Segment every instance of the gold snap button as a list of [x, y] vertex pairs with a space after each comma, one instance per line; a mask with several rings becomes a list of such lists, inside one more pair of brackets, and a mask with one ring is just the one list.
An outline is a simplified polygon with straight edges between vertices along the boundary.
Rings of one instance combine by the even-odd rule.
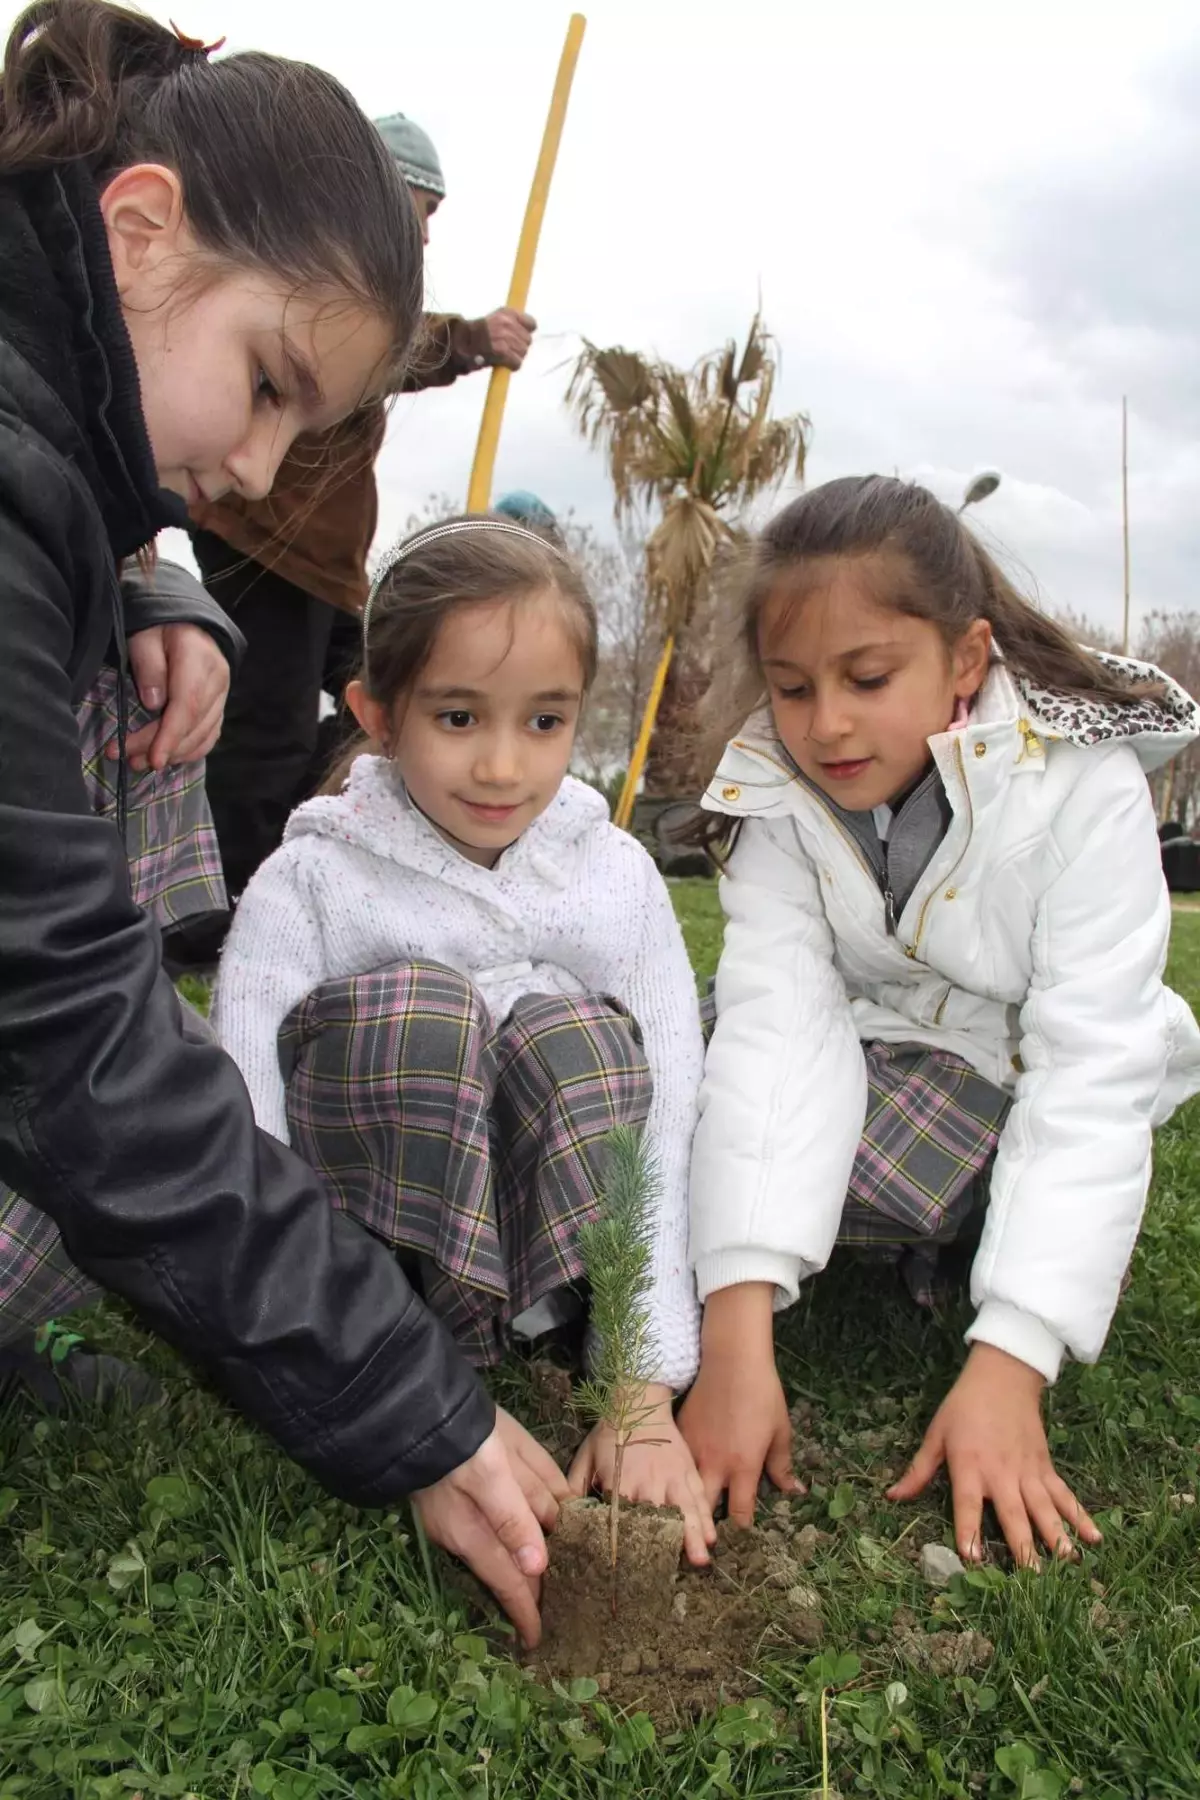
[[1011, 1066], [1018, 1074], [1025, 1072], [1025, 1066], [1021, 1057], [1019, 1054], [1013, 1054], [1011, 1058]]
[[953, 901], [957, 896], [958, 891], [956, 887], [951, 887], [946, 890], [944, 898], [948, 901]]
[[736, 801], [740, 796], [740, 787], [736, 785], [727, 785], [722, 790], [721, 795], [722, 799], [728, 802]]
[[974, 747], [974, 753], [977, 758], [981, 758], [986, 755], [986, 745], [982, 742], [977, 742]]

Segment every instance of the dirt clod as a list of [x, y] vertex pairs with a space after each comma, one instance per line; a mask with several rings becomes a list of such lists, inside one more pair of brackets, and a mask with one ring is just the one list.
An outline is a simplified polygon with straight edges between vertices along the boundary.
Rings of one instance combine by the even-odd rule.
[[801, 1528], [793, 1539], [791, 1551], [793, 1559], [801, 1566], [809, 1566], [815, 1559], [822, 1535], [814, 1524], [807, 1524]]
[[895, 1633], [902, 1658], [913, 1667], [942, 1677], [963, 1676], [985, 1669], [992, 1660], [995, 1650], [990, 1640], [974, 1630], [940, 1631], [928, 1635], [911, 1629]]
[[[601, 1689], [614, 1705], [644, 1710], [664, 1728], [711, 1712], [732, 1695], [753, 1691], [743, 1672], [753, 1663], [761, 1638], [777, 1625], [792, 1642], [819, 1643], [823, 1630], [819, 1611], [788, 1608], [785, 1593], [766, 1585], [769, 1562], [788, 1555], [774, 1546], [767, 1556], [759, 1532], [721, 1525], [708, 1569], [681, 1566], [682, 1518], [675, 1510], [633, 1505], [622, 1509], [617, 1608], [614, 1619], [612, 1574], [608, 1559], [609, 1508], [592, 1500], [565, 1503], [550, 1543], [550, 1565], [543, 1586], [543, 1641], [534, 1658], [543, 1675], [557, 1678], [608, 1675]], [[789, 1557], [790, 1587], [796, 1587], [796, 1565]], [[820, 1602], [815, 1590], [804, 1588], [804, 1599]]]

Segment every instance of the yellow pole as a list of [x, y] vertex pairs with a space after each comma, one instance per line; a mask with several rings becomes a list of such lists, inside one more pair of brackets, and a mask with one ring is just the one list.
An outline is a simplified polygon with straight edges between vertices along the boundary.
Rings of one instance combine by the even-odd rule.
[[622, 829], [628, 829], [631, 822], [636, 795], [647, 755], [674, 649], [675, 639], [673, 634], [668, 636], [652, 682], [637, 741], [634, 748], [626, 778], [614, 815], [614, 823]]
[[[507, 302], [510, 309], [525, 311], [543, 218], [559, 147], [573, 78], [586, 24], [583, 14], [571, 15], [518, 246]], [[467, 509], [471, 513], [486, 511], [490, 500], [494, 468], [511, 371], [497, 367], [491, 374], [468, 490]]]

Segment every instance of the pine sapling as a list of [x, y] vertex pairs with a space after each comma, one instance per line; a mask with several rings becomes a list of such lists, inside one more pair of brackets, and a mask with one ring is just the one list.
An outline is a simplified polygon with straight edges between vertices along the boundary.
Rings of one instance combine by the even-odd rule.
[[653, 1219], [660, 1190], [656, 1161], [636, 1128], [617, 1127], [606, 1140], [609, 1159], [597, 1217], [580, 1230], [581, 1253], [591, 1292], [589, 1378], [576, 1390], [576, 1405], [584, 1418], [607, 1425], [616, 1441], [610, 1499], [610, 1556], [615, 1617], [621, 1486], [624, 1458], [635, 1430], [655, 1409], [643, 1403], [642, 1392], [654, 1375], [655, 1350], [647, 1304], [651, 1281]]

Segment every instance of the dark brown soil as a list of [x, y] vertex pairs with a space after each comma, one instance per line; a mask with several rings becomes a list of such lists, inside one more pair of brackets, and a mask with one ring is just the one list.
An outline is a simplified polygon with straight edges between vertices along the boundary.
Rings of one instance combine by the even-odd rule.
[[778, 1532], [721, 1525], [711, 1567], [699, 1571], [681, 1563], [682, 1517], [674, 1510], [640, 1506], [622, 1507], [617, 1612], [613, 1618], [608, 1505], [592, 1500], [567, 1502], [549, 1543], [550, 1561], [542, 1596], [543, 1640], [534, 1660], [544, 1676], [596, 1678], [610, 1703], [647, 1712], [666, 1727], [746, 1696], [756, 1687], [750, 1669], [764, 1636], [782, 1644], [816, 1645], [822, 1638], [819, 1596], [802, 1580], [802, 1565]]

